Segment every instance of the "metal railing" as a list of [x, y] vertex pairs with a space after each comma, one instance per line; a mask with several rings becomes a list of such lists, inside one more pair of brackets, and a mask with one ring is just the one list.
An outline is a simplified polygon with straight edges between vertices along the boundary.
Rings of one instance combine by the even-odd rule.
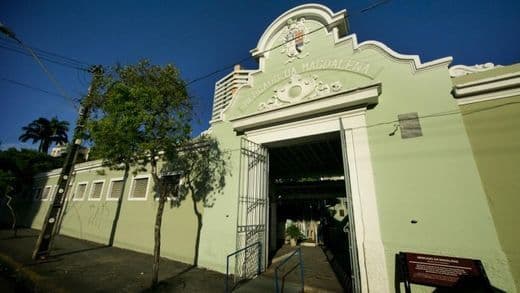
[[[241, 252], [253, 247], [253, 246], [258, 245], [258, 265], [257, 274], [258, 276], [261, 272], [261, 265], [262, 255], [261, 250], [262, 252], [261, 246], [262, 248], [261, 242], [255, 242], [228, 255], [226, 261], [226, 267], [225, 288], [225, 293], [230, 292], [229, 289], [229, 269], [230, 257], [236, 255]], [[234, 285], [231, 289], [232, 290], [234, 289]]]
[[295, 251], [290, 254], [287, 258], [282, 261], [282, 263], [275, 268], [275, 293], [277, 293], [281, 292], [281, 290], [278, 279], [278, 273], [279, 269], [287, 263], [294, 255], [298, 254], [298, 264], [296, 264], [300, 266], [301, 291], [302, 292], [304, 292], [304, 278], [303, 261], [302, 256], [301, 247], [298, 247]]

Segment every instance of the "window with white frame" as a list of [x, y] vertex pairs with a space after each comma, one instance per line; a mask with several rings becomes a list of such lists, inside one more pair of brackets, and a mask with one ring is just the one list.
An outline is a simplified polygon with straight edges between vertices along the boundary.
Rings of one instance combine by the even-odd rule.
[[107, 194], [107, 199], [110, 200], [115, 200], [119, 199], [122, 194], [124, 185], [124, 181], [122, 179], [118, 179], [116, 180], [112, 180], [110, 186], [109, 190]]
[[149, 178], [148, 176], [144, 177], [138, 177], [134, 178], [130, 195], [130, 199], [136, 199], [145, 200], [147, 197], [147, 192], [148, 188]]
[[53, 186], [46, 186], [43, 190], [41, 194], [41, 200], [47, 200], [49, 199], [52, 187]]
[[100, 200], [102, 195], [102, 191], [104, 183], [104, 181], [96, 181], [92, 183], [91, 191], [90, 194], [89, 199], [94, 200]]
[[75, 194], [74, 193], [73, 200], [83, 200], [87, 187], [87, 183], [85, 182], [81, 182], [83, 183], [78, 183]]

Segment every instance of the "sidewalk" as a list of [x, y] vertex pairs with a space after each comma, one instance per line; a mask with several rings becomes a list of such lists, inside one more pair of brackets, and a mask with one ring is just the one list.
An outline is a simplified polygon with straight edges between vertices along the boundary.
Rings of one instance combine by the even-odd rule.
[[[18, 230], [18, 238], [12, 238], [12, 231], [0, 230], [0, 278], [9, 275], [16, 277], [29, 291], [48, 292], [137, 292], [148, 291], [151, 279], [153, 256], [63, 236], [58, 236], [54, 245], [53, 256], [44, 262], [36, 262], [31, 259], [31, 254], [35, 244], [38, 232], [30, 229]], [[159, 278], [161, 282], [158, 292], [224, 292], [224, 275], [216, 272], [197, 268], [176, 261], [161, 259]]]

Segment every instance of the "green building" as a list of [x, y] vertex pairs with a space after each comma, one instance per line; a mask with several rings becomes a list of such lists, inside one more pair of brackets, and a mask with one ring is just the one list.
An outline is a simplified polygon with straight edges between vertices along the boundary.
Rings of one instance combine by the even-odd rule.
[[[520, 288], [520, 235], [514, 225], [518, 222], [520, 161], [520, 65], [500, 67], [487, 64], [475, 67], [451, 66], [452, 58], [448, 57], [423, 63], [417, 55], [401, 55], [378, 41], [358, 42], [347, 26], [345, 10], [335, 13], [322, 5], [310, 4], [290, 9], [271, 23], [250, 53], [258, 60], [258, 70], [245, 70], [238, 68], [217, 83], [211, 125], [207, 132], [229, 156], [224, 188], [214, 193], [212, 206], [196, 203], [204, 218], [200, 236], [192, 201], [172, 198], [172, 205], [164, 211], [162, 256], [191, 264], [198, 253], [198, 266], [226, 272], [226, 255], [257, 242], [262, 243], [260, 252], [233, 258], [232, 265], [236, 275], [249, 274], [250, 257], [259, 258], [263, 269], [284, 239], [284, 224], [288, 219], [320, 221], [324, 209], [336, 209], [334, 217], [345, 232], [332, 234], [334, 241], [351, 244], [345, 266], [353, 277], [349, 286], [360, 292], [391, 292], [396, 290], [395, 280], [396, 256], [399, 252], [412, 252], [481, 260], [491, 284], [502, 291], [515, 292]], [[153, 226], [157, 207], [150, 176], [144, 172], [124, 177], [123, 172], [105, 169], [100, 160], [76, 165], [59, 232], [63, 234], [102, 243], [112, 241], [117, 246], [147, 253], [153, 252]], [[59, 170], [38, 175], [34, 201], [25, 203], [24, 221], [33, 228], [40, 229], [57, 181]], [[117, 228], [112, 229], [120, 194], [123, 198]], [[412, 284], [412, 292], [432, 292], [433, 287]], [[295, 210], [311, 216], [298, 219]]]

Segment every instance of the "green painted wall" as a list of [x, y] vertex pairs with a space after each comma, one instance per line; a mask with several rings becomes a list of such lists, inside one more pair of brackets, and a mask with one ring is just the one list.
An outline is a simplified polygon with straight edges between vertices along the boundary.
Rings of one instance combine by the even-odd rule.
[[[379, 104], [367, 114], [367, 125], [379, 125], [368, 129], [376, 183], [376, 188], [384, 246], [387, 254], [387, 263], [389, 271], [393, 272], [395, 264], [394, 255], [400, 251], [418, 252], [481, 259], [493, 285], [509, 292], [514, 290], [506, 259], [498, 241], [494, 225], [471, 150], [470, 144], [457, 105], [450, 94], [451, 82], [446, 68], [438, 68], [413, 74], [407, 66], [388, 64], [381, 74], [383, 89]], [[394, 129], [393, 123], [380, 125], [380, 123], [395, 121], [399, 113], [418, 112], [424, 136], [408, 139], [402, 139], [399, 132], [394, 136], [387, 135]], [[431, 291], [431, 288], [419, 287], [416, 291]], [[418, 224], [412, 224], [410, 220], [416, 220]]]
[[[67, 200], [65, 207], [60, 233], [73, 237], [89, 240], [100, 243], [108, 243], [110, 236], [118, 202], [106, 200], [110, 179], [123, 177], [123, 172], [104, 168], [93, 168], [77, 172], [73, 178], [73, 185], [72, 189], [74, 193], [79, 182], [88, 182], [87, 192], [90, 192], [94, 180], [105, 179], [101, 201], [88, 200], [87, 196], [82, 200]], [[114, 246], [147, 253], [153, 253], [153, 232], [158, 202], [154, 199], [153, 184], [151, 177], [149, 181], [149, 191], [146, 200], [129, 200], [130, 187], [133, 177], [131, 170], [125, 185], [124, 197], [115, 236]], [[188, 263], [193, 263], [195, 252], [195, 243], [197, 227], [197, 220], [193, 210], [193, 204], [190, 196], [178, 206], [172, 206], [168, 202], [163, 215], [161, 256]], [[23, 221], [28, 225], [36, 229], [41, 229], [50, 201], [32, 201], [19, 204], [19, 210], [24, 210]], [[58, 176], [38, 179], [36, 186], [56, 185]], [[204, 211], [203, 205], [199, 203], [199, 210]], [[103, 170], [105, 174], [99, 174], [99, 170]], [[141, 175], [146, 173], [137, 173]]]
[[[451, 94], [452, 84], [446, 64], [415, 71], [412, 61], [394, 58], [377, 46], [368, 46], [355, 50], [352, 38], [335, 45], [331, 35], [322, 30], [311, 36], [303, 51], [310, 54], [304, 58], [287, 63], [287, 57], [277, 49], [269, 52], [262, 72], [253, 74], [252, 87], [246, 86], [239, 90], [233, 104], [224, 114], [230, 119], [258, 112], [258, 105], [273, 96], [275, 90], [288, 82], [288, 72], [296, 72], [304, 76], [316, 75], [324, 83], [341, 82], [344, 90], [377, 82], [383, 83], [378, 105], [366, 113], [380, 224], [390, 284], [390, 288], [394, 288], [395, 254], [401, 251], [427, 253], [481, 259], [493, 285], [508, 292], [515, 292], [514, 284], [505, 255], [498, 240], [497, 234], [469, 141], [459, 109]], [[393, 136], [388, 136], [394, 129], [398, 114], [418, 112], [424, 136], [410, 139], [402, 139], [399, 132]], [[351, 60], [359, 70], [331, 70], [334, 60]], [[432, 292], [432, 287], [414, 286], [414, 292]], [[316, 21], [306, 20], [310, 31], [319, 26]], [[320, 64], [318, 70], [306, 71], [311, 63]], [[410, 220], [416, 220], [418, 224], [412, 224]], [[279, 44], [281, 38], [273, 44]]]
[[238, 186], [240, 150], [240, 137], [236, 136], [228, 123], [218, 123], [212, 126], [211, 136], [217, 139], [222, 150], [226, 154], [227, 160], [225, 183], [223, 189], [210, 195], [215, 198], [215, 204], [210, 208], [205, 208], [204, 219], [204, 225], [202, 229], [200, 251], [200, 258], [199, 262], [200, 266], [210, 268], [222, 272], [226, 271], [226, 256], [236, 250], [236, 233], [237, 219], [238, 197]]
[[[245, 86], [238, 91], [233, 103], [225, 113], [227, 119], [258, 112], [258, 106], [273, 96], [274, 90], [287, 83], [291, 74], [295, 72], [307, 78], [316, 75], [317, 80], [329, 85], [338, 81], [344, 90], [381, 82], [382, 90], [378, 104], [366, 113], [371, 156], [374, 174], [378, 211], [390, 286], [394, 286], [394, 255], [400, 251], [407, 251], [476, 258], [482, 260], [493, 285], [508, 292], [515, 292], [514, 284], [506, 256], [499, 241], [484, 188], [481, 183], [476, 163], [459, 109], [450, 93], [452, 86], [446, 64], [416, 71], [411, 60], [394, 58], [375, 44], [354, 49], [354, 39], [349, 38], [336, 45], [331, 34], [323, 29], [311, 35], [304, 48], [308, 56], [287, 63], [287, 57], [279, 48], [268, 53], [263, 71], [252, 74], [251, 87]], [[236, 250], [236, 234], [239, 174], [240, 138], [233, 130], [230, 122], [226, 120], [212, 125], [211, 134], [218, 140], [223, 151], [229, 155], [228, 171], [223, 191], [214, 193], [215, 203], [211, 208], [205, 208], [201, 238], [199, 265], [224, 272], [226, 256]], [[82, 201], [70, 201], [61, 231], [72, 236], [103, 242], [107, 240], [116, 203], [104, 200], [100, 202]], [[157, 203], [149, 196], [147, 201], [124, 201], [116, 241], [118, 246], [146, 252], [151, 252], [153, 241], [153, 222]], [[187, 262], [193, 260], [196, 226], [196, 218], [192, 211], [191, 201], [184, 201], [179, 208], [166, 209], [163, 227], [163, 255]], [[410, 139], [401, 139], [399, 131], [395, 136], [388, 136], [394, 129], [398, 113], [418, 112], [424, 136]], [[39, 229], [48, 202], [42, 202], [29, 211], [31, 224]], [[89, 181], [100, 177], [94, 170], [77, 174], [74, 182]], [[321, 25], [314, 20], [307, 20], [310, 32]], [[414, 292], [430, 292], [432, 288], [414, 286]], [[106, 177], [121, 177], [120, 172], [107, 171]], [[281, 44], [281, 31], [274, 43]], [[410, 224], [411, 219], [418, 220], [417, 224]]]
[[520, 214], [517, 210], [520, 206], [520, 180], [520, 96], [506, 98], [463, 105], [461, 107], [466, 128], [472, 147], [475, 158], [484, 187], [494, 221], [502, 247], [509, 261], [517, 289], [520, 288], [520, 236], [517, 225], [520, 221]]

